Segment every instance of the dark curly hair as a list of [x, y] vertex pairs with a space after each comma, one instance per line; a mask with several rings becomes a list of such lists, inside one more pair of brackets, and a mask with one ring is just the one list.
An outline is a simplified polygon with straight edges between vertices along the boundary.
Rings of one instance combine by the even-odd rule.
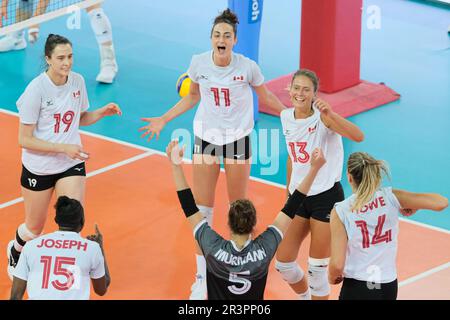
[[239, 235], [250, 234], [255, 226], [257, 221], [256, 214], [256, 210], [254, 206], [251, 201], [244, 199], [240, 199], [242, 200], [237, 200], [231, 203], [228, 216], [228, 224], [232, 232]]
[[72, 229], [74, 230], [81, 226], [82, 228], [84, 225], [84, 210], [82, 204], [78, 200], [70, 198], [66, 196], [60, 196], [57, 201], [54, 207], [56, 210], [55, 222], [61, 227]]
[[211, 37], [215, 26], [220, 23], [226, 23], [232, 26], [235, 36], [237, 36], [237, 24], [239, 24], [239, 22], [238, 18], [235, 13], [234, 13], [229, 9], [225, 9], [221, 14], [217, 16], [214, 20], [213, 26], [211, 30]]

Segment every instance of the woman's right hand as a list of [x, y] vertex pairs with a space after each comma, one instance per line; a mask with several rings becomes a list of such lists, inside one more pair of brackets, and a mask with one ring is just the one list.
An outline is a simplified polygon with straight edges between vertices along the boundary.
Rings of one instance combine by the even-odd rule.
[[177, 166], [181, 164], [182, 163], [183, 155], [184, 157], [185, 146], [184, 146], [180, 148], [180, 146], [178, 140], [172, 140], [168, 145], [166, 148], [166, 153], [169, 159], [173, 165]]
[[156, 134], [158, 140], [160, 132], [164, 127], [166, 123], [166, 121], [161, 117], [156, 117], [154, 118], [141, 118], [142, 121], [149, 122], [149, 124], [140, 128], [139, 131], [146, 131], [142, 134], [141, 138], [143, 138], [148, 135], [151, 134], [148, 139], [149, 142], [153, 137]]
[[74, 160], [80, 160], [84, 161], [88, 159], [90, 154], [83, 150], [81, 146], [73, 144], [64, 144], [63, 147], [64, 153], [69, 157]]
[[326, 160], [324, 157], [322, 150], [319, 148], [315, 148], [312, 153], [311, 160], [311, 162], [310, 163], [312, 168], [320, 169], [326, 162]]

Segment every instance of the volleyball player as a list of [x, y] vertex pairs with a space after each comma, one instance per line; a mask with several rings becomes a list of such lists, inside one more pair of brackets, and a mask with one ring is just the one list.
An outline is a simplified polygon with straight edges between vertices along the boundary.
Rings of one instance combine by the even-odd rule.
[[44, 235], [27, 243], [24, 249], [18, 264], [14, 272], [14, 278], [11, 293], [11, 300], [22, 300], [26, 289], [30, 300], [87, 300], [90, 296], [90, 280], [92, 281], [94, 292], [102, 297], [106, 293], [111, 280], [103, 248], [103, 236], [95, 224], [95, 234], [84, 239], [79, 234], [84, 226], [84, 211], [80, 202], [61, 195], [55, 205], [56, 212], [55, 221], [59, 227], [58, 231]]
[[[292, 103], [294, 107], [283, 111], [280, 116], [285, 137], [288, 154], [287, 177], [288, 194], [292, 193], [308, 171], [310, 166], [309, 161], [312, 151], [316, 148], [321, 148], [327, 161], [315, 180], [306, 199], [300, 208], [277, 252], [275, 267], [280, 272], [282, 277], [298, 295], [298, 299], [328, 299], [330, 288], [327, 279], [327, 269], [330, 253], [330, 236], [329, 217], [334, 204], [344, 199], [343, 189], [340, 183], [343, 164], [343, 155], [342, 136], [357, 142], [363, 141], [364, 136], [359, 128], [333, 111], [327, 102], [316, 97], [320, 83], [315, 73], [309, 70], [303, 69], [296, 72], [293, 76], [289, 92]], [[303, 275], [305, 274], [296, 261], [301, 244], [311, 231], [311, 244], [309, 249], [308, 268], [308, 279]]]
[[[211, 42], [212, 50], [193, 56], [188, 72], [191, 82], [189, 94], [182, 99], [172, 108], [161, 117], [141, 119], [150, 123], [139, 130], [144, 132], [143, 137], [150, 135], [149, 140], [155, 135], [159, 137], [160, 132], [168, 122], [192, 108], [200, 101], [194, 120], [194, 131], [195, 139], [193, 151], [193, 191], [200, 210], [206, 218], [209, 224], [212, 225], [215, 190], [220, 170], [220, 157], [223, 157], [229, 202], [246, 197], [247, 186], [250, 173], [251, 159], [251, 144], [249, 135], [254, 128], [252, 87], [260, 98], [266, 105], [279, 112], [285, 108], [275, 95], [268, 91], [264, 83], [264, 78], [257, 64], [248, 58], [233, 52], [233, 48], [237, 41], [237, 28], [238, 20], [235, 14], [228, 9], [215, 18], [211, 33]], [[206, 299], [206, 263], [197, 246], [197, 274], [190, 299]]]
[[396, 267], [399, 225], [398, 212], [408, 217], [420, 209], [427, 209], [437, 211], [443, 211], [448, 205], [448, 199], [438, 194], [432, 193], [416, 193], [381, 186], [383, 173], [388, 174], [387, 168], [384, 162], [376, 159], [364, 152], [356, 152], [350, 155], [347, 165], [347, 177], [352, 188], [353, 194], [343, 201], [336, 204], [331, 214], [331, 258], [329, 270], [329, 282], [334, 285], [343, 281], [339, 299], [344, 300], [396, 300], [398, 291], [397, 272]]
[[25, 210], [25, 221], [17, 229], [15, 239], [8, 244], [8, 273], [11, 277], [12, 271], [19, 260], [20, 253], [25, 243], [38, 237], [44, 228], [49, 204], [54, 190], [57, 197], [64, 195], [79, 200], [82, 204], [84, 199], [86, 173], [84, 162], [89, 158], [89, 154], [82, 146], [79, 131], [79, 126], [86, 126], [95, 123], [106, 116], [121, 114], [121, 110], [116, 104], [112, 103], [88, 113], [89, 103], [84, 80], [82, 76], [72, 71], [72, 46], [69, 40], [59, 35], [49, 35], [45, 45], [45, 58], [49, 68], [32, 81], [27, 87], [17, 102], [20, 117], [19, 132], [19, 142], [22, 148], [22, 164], [21, 187]]
[[[112, 27], [109, 19], [102, 8], [101, 4], [96, 4], [86, 9], [90, 21], [91, 27], [94, 32], [99, 47], [100, 55], [100, 71], [96, 79], [98, 82], [107, 83], [112, 83], [118, 71], [118, 66], [116, 61], [112, 35]], [[18, 18], [18, 22], [29, 19], [33, 16], [44, 14], [47, 9], [49, 4], [49, 0], [40, 0], [34, 13], [33, 8], [36, 0], [19, 0], [19, 4], [16, 15]], [[27, 47], [24, 30], [18, 30], [0, 39], [0, 52], [5, 52], [15, 50], [21, 50]], [[39, 25], [32, 25], [28, 30], [28, 40], [32, 43], [37, 41], [39, 34]], [[7, 11], [8, 0], [4, 0], [0, 8], [0, 21], [2, 16], [6, 18], [8, 14]]]
[[171, 141], [166, 150], [171, 163], [179, 200], [183, 210], [190, 223], [197, 241], [206, 259], [207, 271], [207, 291], [208, 299], [232, 300], [263, 299], [269, 265], [283, 236], [287, 230], [299, 206], [305, 198], [318, 172], [325, 162], [321, 149], [315, 149], [311, 154], [310, 167], [304, 178], [270, 226], [260, 235], [253, 240], [251, 235], [256, 224], [256, 211], [251, 201], [242, 198], [231, 203], [228, 215], [228, 223], [231, 233], [231, 239], [227, 241], [214, 231], [196, 205], [194, 198], [185, 178], [180, 159], [183, 155], [183, 150], [179, 148], [178, 141]]

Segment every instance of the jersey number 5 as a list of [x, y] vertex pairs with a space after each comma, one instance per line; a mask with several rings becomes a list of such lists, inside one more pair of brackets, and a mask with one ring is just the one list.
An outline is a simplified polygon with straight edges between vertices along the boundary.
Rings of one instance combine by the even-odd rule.
[[242, 285], [243, 286], [237, 287], [236, 285], [228, 286], [228, 288], [232, 293], [236, 295], [240, 295], [244, 294], [250, 290], [252, 284], [249, 280], [238, 276], [241, 275], [250, 275], [250, 271], [248, 270], [246, 271], [234, 273], [230, 273], [229, 277], [229, 281], [235, 283]]
[[[52, 286], [56, 289], [61, 291], [65, 291], [70, 289], [74, 283], [74, 277], [73, 273], [66, 268], [63, 267], [63, 265], [75, 265], [75, 258], [63, 257], [55, 257], [55, 263], [53, 273], [55, 275], [59, 275], [63, 276], [68, 280], [64, 283], [59, 282], [61, 281], [56, 280], [51, 282]], [[52, 256], [42, 256], [40, 262], [44, 264], [43, 276], [42, 283], [42, 289], [48, 289], [51, 270], [52, 262]]]
[[392, 230], [387, 230], [383, 235], [382, 232], [383, 226], [386, 219], [386, 215], [382, 215], [378, 217], [378, 221], [377, 225], [375, 229], [375, 233], [372, 238], [372, 241], [370, 242], [368, 227], [366, 222], [362, 220], [355, 221], [356, 224], [361, 230], [363, 238], [363, 242], [362, 245], [364, 249], [369, 248], [371, 244], [374, 245], [384, 242], [388, 243], [388, 242], [392, 241]]
[[300, 163], [306, 163], [310, 160], [310, 156], [306, 150], [307, 142], [289, 142], [289, 146], [295, 163], [299, 162]]
[[231, 105], [230, 102], [230, 93], [228, 88], [211, 88], [210, 90], [212, 91], [214, 95], [215, 105], [219, 107], [220, 105], [220, 96], [219, 92], [223, 94], [224, 99], [225, 103], [225, 107], [229, 107]]
[[60, 128], [60, 124], [61, 120], [66, 126], [64, 132], [67, 132], [69, 129], [73, 120], [75, 113], [72, 111], [68, 111], [62, 116], [62, 118], [60, 113], [54, 114], [54, 118], [56, 122], [54, 126], [54, 133], [59, 133]]

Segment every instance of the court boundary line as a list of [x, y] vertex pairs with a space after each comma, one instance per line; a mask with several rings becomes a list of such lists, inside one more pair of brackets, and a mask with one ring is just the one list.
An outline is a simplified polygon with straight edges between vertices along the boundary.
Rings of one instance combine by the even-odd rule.
[[423, 272], [415, 276], [413, 276], [404, 280], [399, 283], [399, 288], [403, 287], [423, 279], [436, 273], [444, 270], [450, 267], [450, 262], [448, 262], [441, 265]]
[[[111, 138], [100, 134], [88, 132], [89, 131], [80, 130], [80, 133], [103, 140], [116, 143], [122, 145], [144, 151], [151, 152], [155, 154], [161, 155], [165, 157], [167, 156], [165, 152], [131, 143], [114, 138]], [[443, 233], [450, 235], [450, 230], [430, 225], [424, 223], [409, 219], [399, 217], [400, 221], [408, 223], [428, 229]], [[287, 187], [281, 184], [266, 180], [261, 178], [250, 176], [250, 180], [262, 183], [268, 185], [284, 189]], [[0, 113], [4, 113], [10, 115], [18, 117], [20, 115], [16, 112], [0, 108]], [[192, 159], [183, 158], [184, 163], [192, 163]], [[224, 168], [221, 168], [220, 171], [224, 172]]]
[[[150, 152], [145, 152], [127, 159], [120, 161], [102, 168], [95, 170], [91, 172], [87, 173], [86, 178], [89, 178], [103, 173], [112, 170], [129, 164], [140, 160], [147, 157], [154, 155], [154, 153]], [[3, 209], [21, 202], [23, 201], [23, 197], [20, 197], [13, 200], [0, 204], [0, 209]]]

